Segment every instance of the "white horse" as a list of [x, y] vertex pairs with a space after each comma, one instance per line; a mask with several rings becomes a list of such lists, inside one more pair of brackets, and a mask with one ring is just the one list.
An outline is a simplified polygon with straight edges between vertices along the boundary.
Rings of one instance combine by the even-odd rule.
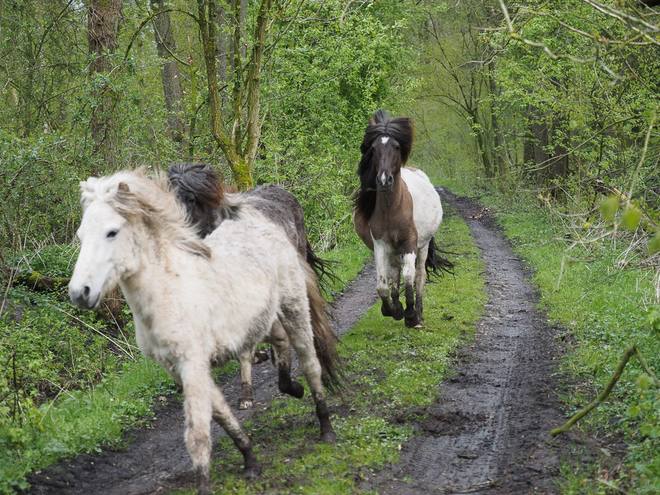
[[173, 194], [169, 192], [166, 178], [160, 173], [152, 181], [141, 171], [124, 171], [108, 177], [91, 178], [81, 183], [83, 218], [77, 233], [81, 243], [81, 250], [69, 286], [70, 299], [80, 307], [91, 309], [98, 306], [103, 296], [119, 283], [134, 316], [138, 346], [144, 354], [160, 363], [175, 381], [184, 388], [185, 440], [197, 478], [199, 494], [209, 494], [209, 467], [211, 452], [210, 422], [212, 418], [224, 428], [244, 457], [244, 477], [257, 477], [262, 470], [247, 437], [211, 376], [211, 366], [220, 365], [265, 339], [276, 319], [281, 322], [299, 358], [300, 366], [312, 393], [321, 427], [321, 441], [330, 442], [336, 438], [330, 420], [321, 379], [322, 371], [315, 351], [310, 320], [310, 301], [306, 293], [312, 284], [317, 291], [315, 275], [281, 231], [255, 210], [236, 200], [240, 213], [234, 220], [225, 221], [202, 242], [187, 224], [185, 214]]

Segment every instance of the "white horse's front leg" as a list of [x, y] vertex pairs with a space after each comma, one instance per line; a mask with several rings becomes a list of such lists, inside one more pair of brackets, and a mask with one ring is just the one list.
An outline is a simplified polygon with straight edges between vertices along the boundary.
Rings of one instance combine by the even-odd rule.
[[212, 380], [208, 366], [187, 364], [182, 366], [180, 375], [184, 394], [185, 431], [184, 435], [186, 446], [193, 463], [193, 469], [196, 475], [198, 495], [210, 495], [210, 469], [211, 445], [210, 424], [212, 416], [212, 410], [211, 391], [215, 386]]
[[391, 250], [389, 245], [382, 240], [374, 240], [374, 254], [377, 276], [377, 292], [382, 301], [381, 312], [384, 316], [391, 316], [397, 319], [401, 320], [400, 309], [397, 313], [397, 309], [390, 298], [389, 278], [390, 266], [389, 259]]

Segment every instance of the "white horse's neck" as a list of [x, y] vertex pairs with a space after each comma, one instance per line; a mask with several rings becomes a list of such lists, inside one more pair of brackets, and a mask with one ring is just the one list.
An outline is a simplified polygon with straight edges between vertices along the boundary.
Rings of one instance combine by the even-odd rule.
[[179, 278], [186, 275], [181, 268], [188, 266], [195, 261], [196, 256], [175, 246], [172, 241], [157, 239], [145, 231], [136, 231], [134, 239], [135, 252], [138, 258], [137, 268], [131, 275], [123, 277], [120, 281], [120, 285], [125, 298], [134, 316], [138, 333], [150, 331], [163, 307], [171, 296], [168, 289], [174, 283], [184, 283]]

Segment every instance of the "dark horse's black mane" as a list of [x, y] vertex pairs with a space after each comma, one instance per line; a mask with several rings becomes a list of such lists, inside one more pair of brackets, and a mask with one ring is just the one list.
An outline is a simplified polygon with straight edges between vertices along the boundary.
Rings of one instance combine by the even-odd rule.
[[412, 120], [408, 117], [399, 117], [391, 119], [385, 110], [377, 110], [366, 129], [361, 147], [362, 157], [357, 169], [357, 173], [360, 179], [360, 187], [353, 197], [353, 202], [356, 214], [368, 221], [374, 211], [376, 200], [376, 191], [375, 186], [377, 169], [372, 165], [373, 153], [372, 145], [377, 138], [387, 136], [396, 140], [400, 146], [402, 166], [407, 162], [412, 148], [414, 137], [414, 128]]

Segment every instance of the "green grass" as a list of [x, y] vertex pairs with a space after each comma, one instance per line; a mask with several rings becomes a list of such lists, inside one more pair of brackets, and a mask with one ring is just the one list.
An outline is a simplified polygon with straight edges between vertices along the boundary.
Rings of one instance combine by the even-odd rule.
[[[654, 299], [652, 274], [639, 270], [622, 270], [616, 267], [621, 247], [611, 243], [587, 244], [581, 251], [573, 250], [571, 255], [576, 261], [563, 257], [567, 242], [559, 240], [570, 234], [563, 230], [560, 223], [536, 206], [493, 195], [481, 197], [484, 202], [498, 211], [499, 221], [518, 252], [534, 270], [533, 281], [542, 294], [541, 303], [551, 321], [561, 326], [570, 350], [562, 360], [562, 370], [568, 378], [566, 392], [562, 397], [567, 415], [572, 415], [584, 406], [602, 390], [614, 371], [624, 350], [631, 344], [637, 345], [653, 370], [660, 371], [660, 334], [652, 332], [645, 319], [649, 305]], [[619, 480], [613, 482], [635, 493], [660, 493], [660, 397], [658, 391], [640, 388], [636, 382], [642, 371], [637, 361], [632, 358], [621, 379], [605, 404], [593, 411], [577, 427], [593, 434], [621, 437], [630, 445]], [[608, 485], [593, 482], [598, 475], [598, 465], [565, 468], [564, 493], [615, 493]]]
[[[466, 225], [456, 216], [450, 216], [442, 225], [438, 240], [460, 255], [452, 258], [457, 264], [455, 276], [446, 276], [427, 286], [425, 293], [425, 329], [406, 329], [404, 324], [381, 316], [379, 303], [372, 307], [350, 331], [341, 338], [340, 351], [345, 362], [349, 385], [342, 398], [330, 397], [331, 416], [340, 440], [334, 445], [325, 445], [318, 442], [318, 424], [309, 393], [300, 401], [287, 397], [276, 400], [246, 425], [264, 469], [262, 476], [255, 483], [242, 479], [242, 459], [229, 439], [222, 440], [215, 447], [212, 467], [214, 490], [220, 493], [283, 493], [342, 494], [354, 492], [361, 475], [398, 460], [400, 445], [414, 435], [409, 419], [420, 415], [419, 407], [430, 404], [435, 400], [439, 383], [447, 374], [453, 353], [457, 346], [470, 341], [485, 300], [484, 282], [481, 276], [483, 265]], [[193, 493], [189, 490], [180, 493]]]

